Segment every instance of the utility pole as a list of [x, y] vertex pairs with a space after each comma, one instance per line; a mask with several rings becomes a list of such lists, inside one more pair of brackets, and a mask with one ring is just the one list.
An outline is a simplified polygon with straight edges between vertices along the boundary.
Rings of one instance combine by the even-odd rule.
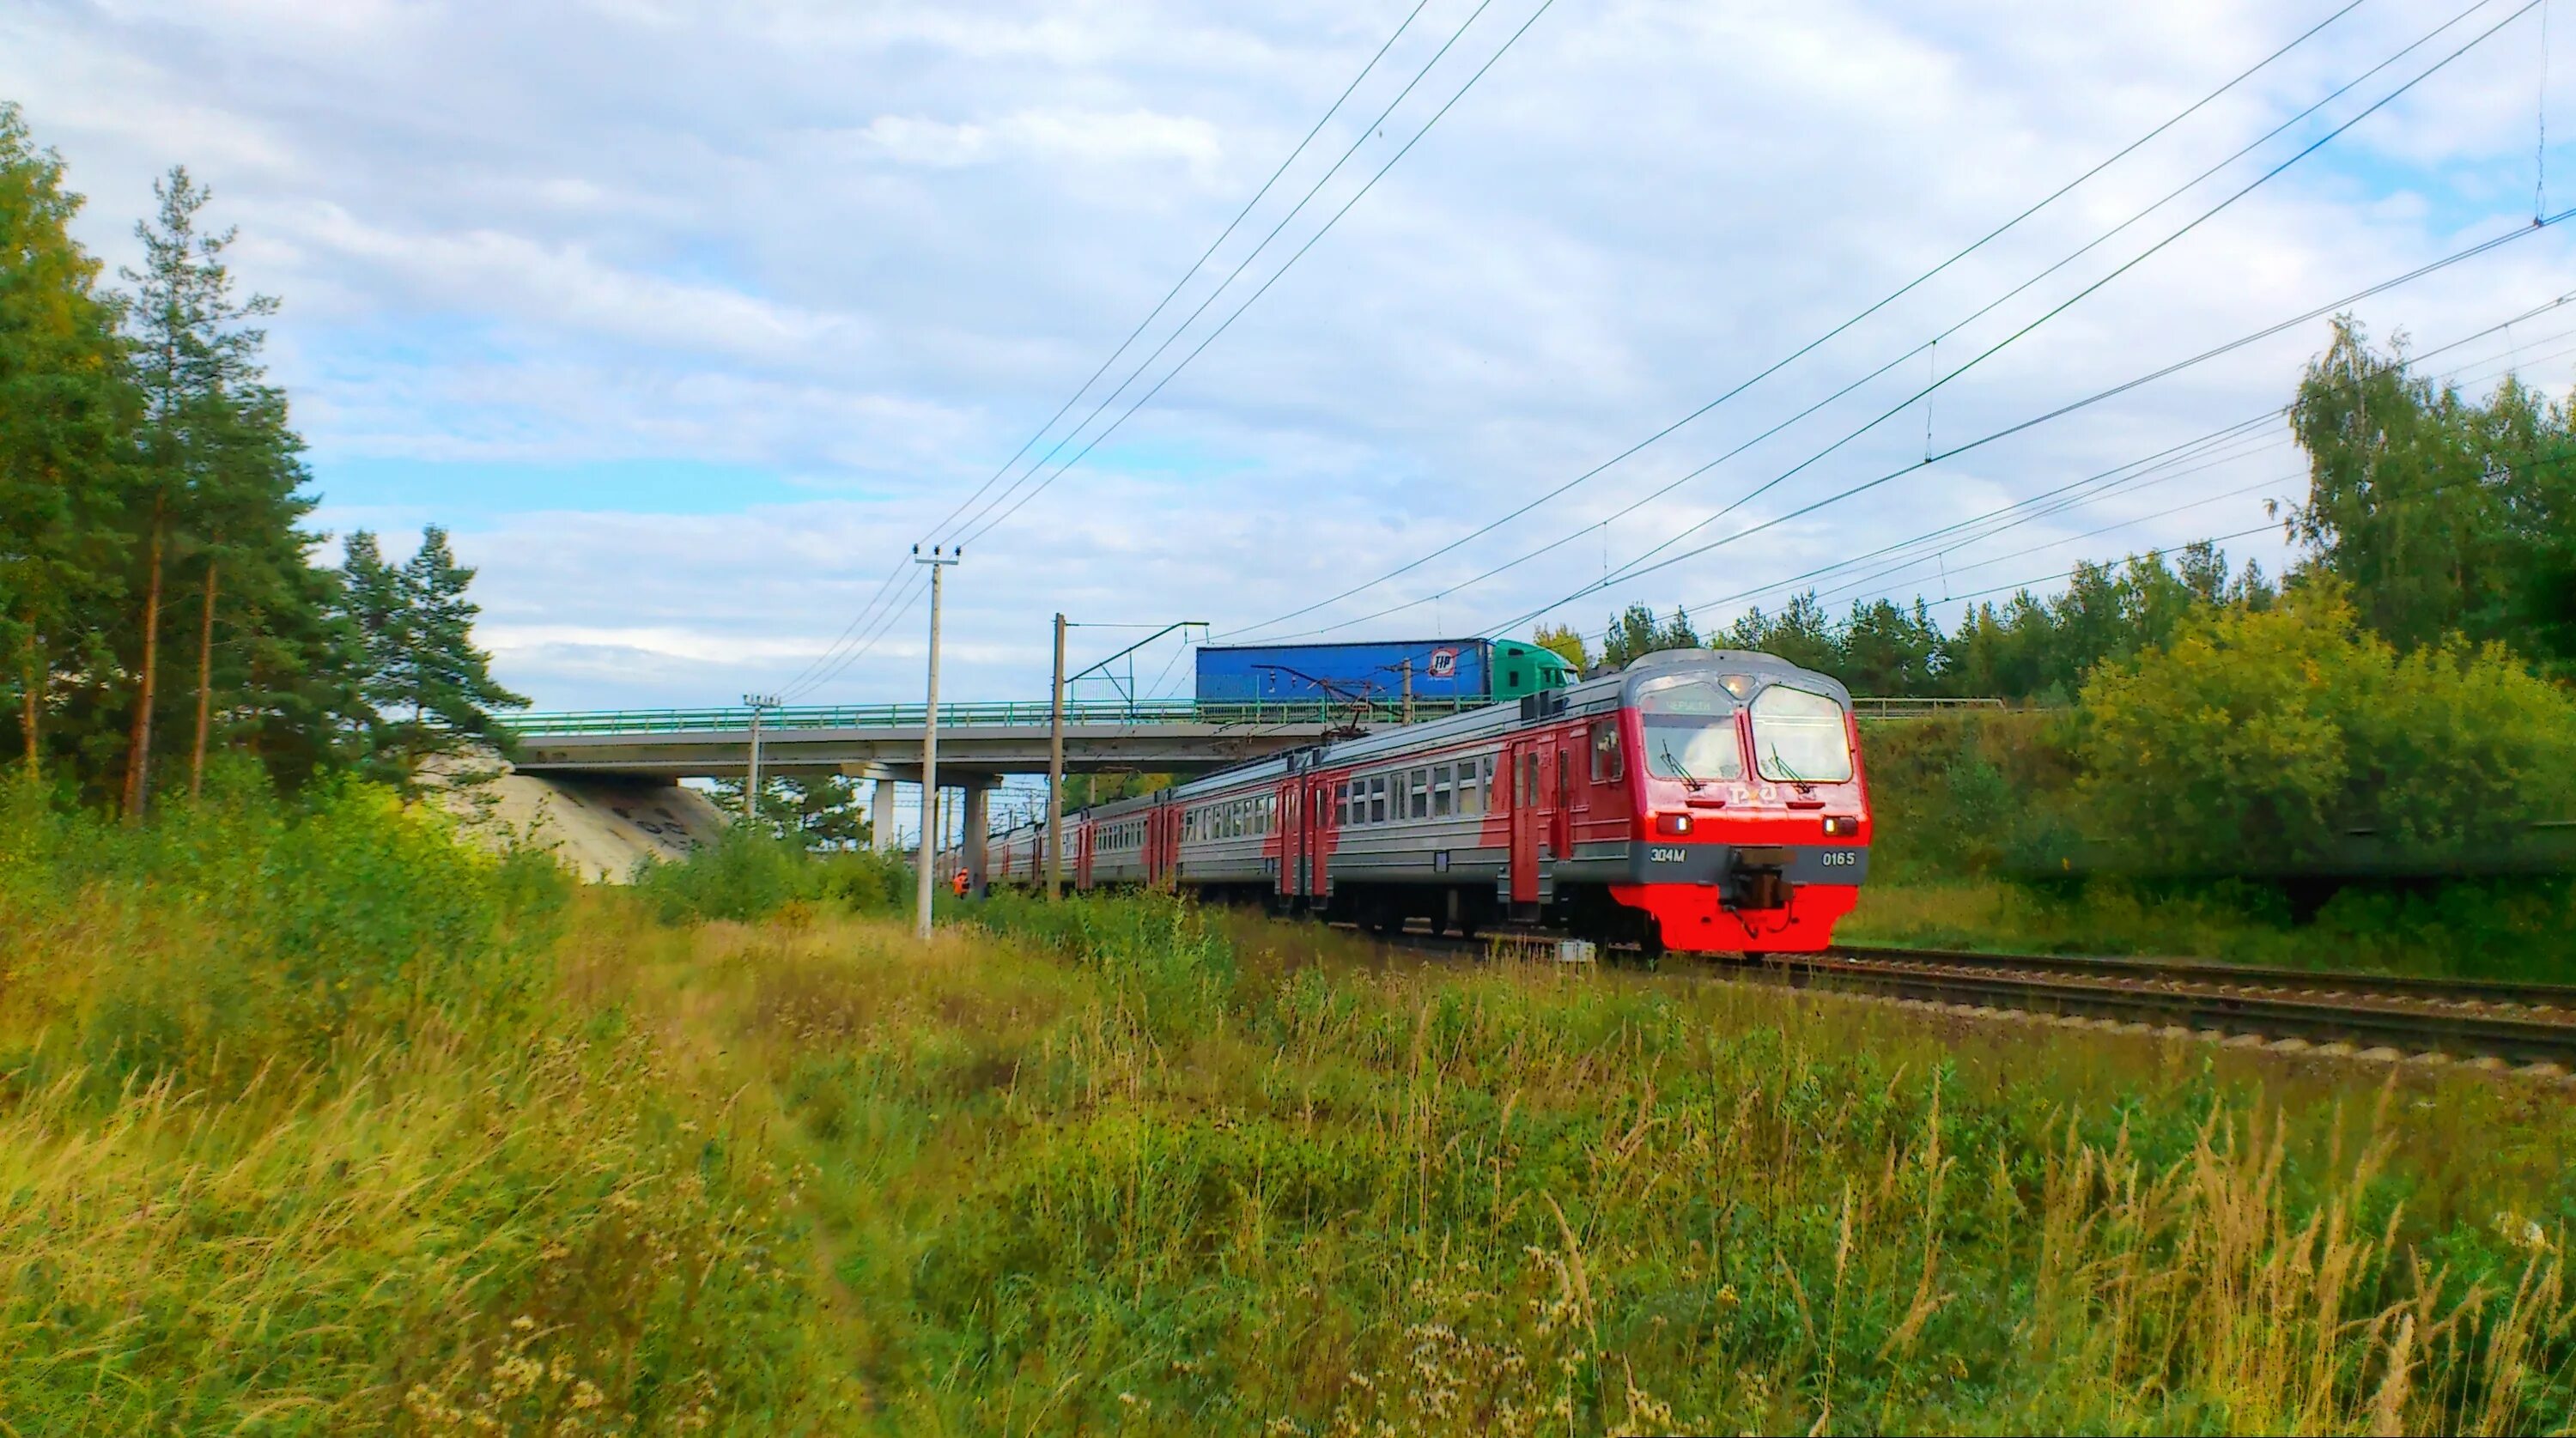
[[1413, 674], [1412, 659], [1408, 656], [1401, 663], [1401, 723], [1408, 725], [1414, 722]]
[[757, 798], [760, 788], [760, 735], [764, 709], [781, 706], [776, 695], [744, 694], [741, 700], [751, 711], [747, 774], [744, 795], [744, 817], [746, 822], [757, 825]]
[[1067, 621], [1063, 612], [1054, 615], [1054, 654], [1051, 711], [1050, 761], [1045, 838], [1047, 853], [1046, 896], [1051, 903], [1060, 897], [1062, 868], [1060, 815], [1064, 777], [1065, 677]]
[[943, 571], [962, 560], [962, 546], [947, 552], [935, 544], [927, 557], [914, 545], [913, 562], [931, 567], [931, 598], [925, 720], [922, 757], [921, 849], [917, 870], [915, 935], [927, 941], [931, 933], [935, 862], [938, 837], [938, 800], [936, 761], [940, 632]]

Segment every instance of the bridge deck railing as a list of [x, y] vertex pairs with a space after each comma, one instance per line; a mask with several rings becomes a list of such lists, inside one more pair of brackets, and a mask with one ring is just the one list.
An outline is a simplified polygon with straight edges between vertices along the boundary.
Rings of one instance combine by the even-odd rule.
[[[1188, 699], [1145, 701], [1079, 701], [1064, 706], [1067, 725], [1200, 724], [1227, 726], [1360, 724], [1379, 726], [1437, 718], [1485, 704], [1477, 699], [1420, 698], [1407, 705], [1398, 699], [1357, 703], [1316, 701], [1204, 702]], [[503, 717], [503, 725], [521, 735], [689, 733], [748, 729], [753, 711], [740, 706], [696, 709], [527, 712]], [[762, 722], [766, 731], [827, 728], [918, 727], [925, 721], [926, 706], [916, 704], [789, 707], [767, 710]], [[942, 726], [1045, 726], [1051, 722], [1051, 707], [1046, 701], [1000, 701], [941, 704]], [[1976, 698], [1863, 698], [1854, 698], [1855, 710], [1865, 718], [1901, 718], [1968, 709], [2001, 709], [2003, 700]]]
[[[1405, 723], [1408, 705], [1396, 700], [1360, 704], [1316, 701], [1206, 702], [1185, 699], [1166, 701], [1068, 701], [1064, 713], [1067, 725], [1186, 724], [1251, 725], [1363, 723]], [[520, 713], [502, 717], [506, 727], [520, 734], [674, 733], [747, 729], [753, 712], [745, 707]], [[762, 721], [764, 731], [822, 728], [916, 727], [925, 722], [926, 706], [919, 704], [790, 707], [767, 710]], [[941, 726], [1047, 726], [1053, 713], [1046, 700], [944, 703], [939, 710]], [[1409, 706], [1415, 722], [1482, 706], [1482, 701], [1422, 697]]]

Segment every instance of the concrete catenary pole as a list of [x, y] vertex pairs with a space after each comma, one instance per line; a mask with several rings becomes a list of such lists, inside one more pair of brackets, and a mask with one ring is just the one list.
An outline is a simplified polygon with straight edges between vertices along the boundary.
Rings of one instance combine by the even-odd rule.
[[1050, 902], [1060, 897], [1062, 871], [1061, 824], [1065, 759], [1064, 738], [1065, 712], [1065, 664], [1067, 620], [1061, 611], [1054, 616], [1054, 656], [1051, 713], [1050, 756], [1045, 842], [1047, 850], [1046, 894]]
[[744, 694], [743, 703], [751, 709], [747, 772], [744, 794], [744, 818], [747, 823], [757, 824], [757, 797], [760, 786], [760, 740], [763, 712], [767, 707], [777, 707], [781, 701], [773, 695]]
[[915, 545], [913, 561], [931, 568], [931, 596], [925, 718], [922, 755], [920, 844], [916, 892], [916, 935], [926, 941], [931, 933], [936, 857], [939, 833], [936, 759], [942, 580], [943, 570], [962, 559], [962, 547], [948, 552], [935, 544], [927, 557]]

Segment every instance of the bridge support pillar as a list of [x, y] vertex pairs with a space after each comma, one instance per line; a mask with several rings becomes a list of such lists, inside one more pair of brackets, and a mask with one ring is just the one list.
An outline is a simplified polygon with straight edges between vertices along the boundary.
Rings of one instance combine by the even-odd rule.
[[993, 786], [988, 779], [969, 780], [963, 787], [964, 801], [961, 841], [964, 849], [963, 859], [971, 893], [980, 899], [986, 892], [989, 809], [989, 796]]
[[873, 779], [870, 804], [871, 847], [878, 852], [893, 852], [897, 847], [895, 809], [896, 791], [895, 782], [890, 776]]

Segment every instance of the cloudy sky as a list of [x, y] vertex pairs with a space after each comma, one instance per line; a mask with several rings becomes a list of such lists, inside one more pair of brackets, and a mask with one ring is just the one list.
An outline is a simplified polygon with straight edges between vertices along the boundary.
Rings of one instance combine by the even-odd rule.
[[[0, 82], [89, 197], [84, 239], [121, 263], [157, 172], [182, 162], [213, 187], [245, 281], [285, 300], [271, 335], [332, 531], [447, 524], [472, 563], [503, 677], [547, 708], [718, 703], [758, 688], [817, 703], [916, 698], [925, 636], [907, 546], [967, 535], [947, 610], [947, 694], [990, 699], [1043, 693], [1051, 612], [1100, 623], [1211, 620], [1219, 635], [1493, 633], [1537, 610], [1592, 630], [1629, 599], [1721, 620], [1769, 586], [2166, 451], [2279, 406], [2326, 332], [2322, 318], [1962, 455], [1907, 465], [2365, 289], [2576, 202], [2576, 155], [2541, 146], [2543, 119], [2576, 136], [2576, 60], [2550, 65], [2543, 6], [2365, 0], [2183, 121], [1907, 295], [1661, 440], [1485, 535], [1449, 546], [1742, 384], [2106, 159], [2332, 15], [2343, 0], [1989, 0], [1378, 0], [977, 4], [800, 0], [12, 0], [0, 9]], [[2297, 494], [2297, 458], [2276, 420], [2050, 515], [1815, 580], [1833, 606], [1882, 593], [1959, 598], [2136, 549], [2261, 526], [2264, 498]], [[2576, 289], [2565, 230], [2544, 229], [2357, 304], [2372, 330], [2440, 347]], [[2481, 386], [2508, 367], [2561, 388], [2576, 345], [2575, 303], [2428, 360]], [[1294, 153], [1297, 158], [1098, 385], [1010, 464]], [[2501, 22], [2503, 28], [2238, 201], [2213, 207]], [[1668, 558], [1744, 530], [1748, 537], [1603, 588], [1636, 555]], [[1765, 529], [1763, 522], [1898, 470], [1886, 485]], [[2268, 533], [2227, 546], [2276, 567], [2283, 549]], [[2349, 83], [2350, 91], [2232, 162], [2230, 156]], [[1108, 628], [1076, 634], [1077, 658], [1136, 636]], [[1185, 684], [1166, 647], [1137, 676]], [[1167, 374], [1149, 403], [1051, 477]], [[1299, 142], [1385, 47], [1302, 154]], [[1907, 397], [1974, 359], [1926, 404]]]

